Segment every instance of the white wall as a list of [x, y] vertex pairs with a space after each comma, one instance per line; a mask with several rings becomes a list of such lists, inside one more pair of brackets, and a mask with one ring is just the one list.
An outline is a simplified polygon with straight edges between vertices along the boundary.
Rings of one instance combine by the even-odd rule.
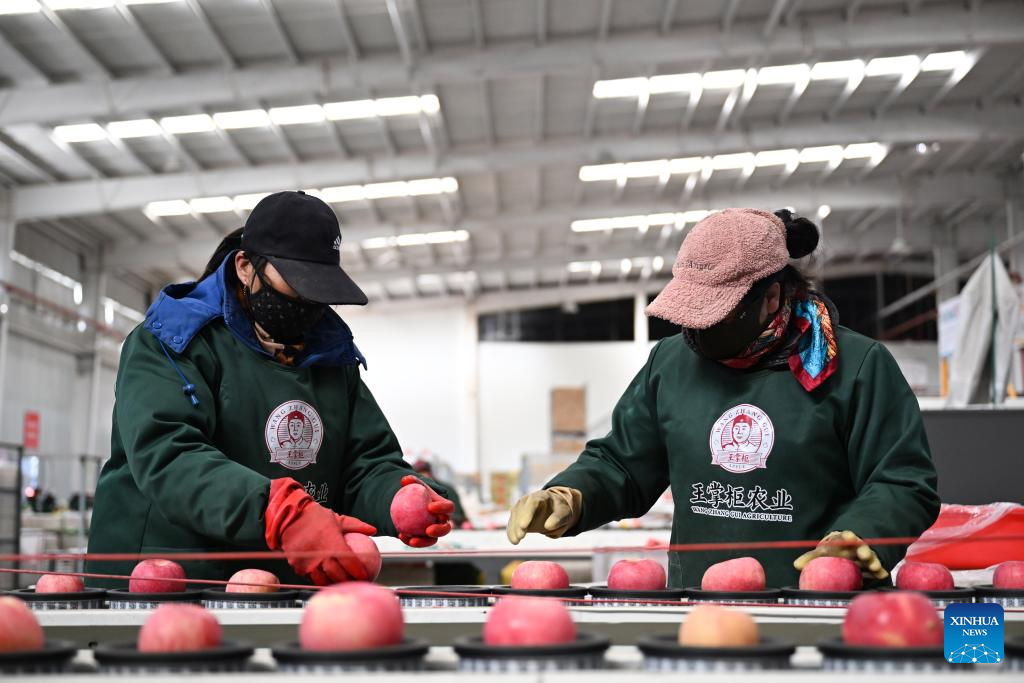
[[97, 455], [107, 455], [109, 450], [114, 370], [105, 366], [101, 373], [99, 415], [93, 448], [86, 448], [86, 441], [89, 400], [89, 378], [85, 367], [80, 368], [75, 355], [65, 350], [50, 347], [12, 331], [8, 337], [10, 345], [4, 391], [1, 441], [21, 443], [25, 411], [36, 411], [40, 417], [40, 448], [26, 453], [40, 456], [41, 484], [63, 503], [79, 485], [79, 456], [88, 450]]
[[40, 452], [69, 453], [72, 448], [72, 427], [75, 402], [76, 376], [76, 362], [73, 355], [42, 345], [11, 332], [8, 337], [9, 341], [7, 372], [4, 382], [4, 405], [2, 441], [21, 442], [24, 411], [34, 410], [40, 413]]
[[369, 369], [363, 376], [411, 459], [425, 449], [433, 452], [461, 473], [516, 469], [523, 453], [543, 453], [550, 450], [550, 389], [564, 386], [586, 386], [588, 426], [599, 431], [607, 429], [612, 409], [633, 376], [643, 366], [652, 344], [637, 345], [631, 342], [562, 344], [484, 342], [476, 346], [476, 319], [472, 308], [462, 305], [423, 308], [393, 307], [344, 308], [339, 310], [353, 330], [357, 345], [367, 358]]
[[485, 471], [518, 469], [522, 454], [545, 454], [551, 450], [550, 390], [559, 387], [586, 387], [588, 433], [603, 433], [609, 428], [612, 409], [629, 383], [644, 364], [653, 344], [626, 342], [558, 343], [526, 343], [484, 342], [479, 345], [480, 373], [480, 437], [481, 459]]
[[423, 309], [405, 308], [399, 311], [346, 308], [338, 309], [352, 329], [357, 346], [367, 358], [368, 368], [363, 377], [382, 409], [411, 461], [423, 451], [431, 451], [459, 472], [476, 472], [475, 397], [474, 365], [476, 319], [466, 306], [459, 305]]

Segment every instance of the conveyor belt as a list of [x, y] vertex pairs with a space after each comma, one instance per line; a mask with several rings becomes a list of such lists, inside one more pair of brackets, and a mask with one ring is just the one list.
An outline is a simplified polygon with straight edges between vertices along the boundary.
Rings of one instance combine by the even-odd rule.
[[[668, 607], [618, 608], [589, 606], [569, 609], [582, 630], [609, 636], [615, 644], [630, 645], [640, 636], [675, 632], [690, 607]], [[50, 638], [70, 640], [85, 648], [92, 643], [134, 639], [139, 628], [150, 612], [127, 610], [73, 610], [69, 611], [38, 611], [36, 616]], [[826, 637], [838, 635], [845, 608], [773, 607], [744, 607], [760, 625], [763, 635], [786, 639], [801, 645], [812, 645]], [[295, 638], [302, 611], [298, 608], [269, 610], [251, 609], [213, 610], [227, 639], [245, 640], [263, 646]], [[442, 608], [403, 608], [409, 636], [428, 639], [434, 645], [448, 645], [455, 636], [479, 634], [487, 614], [487, 608], [446, 607]], [[1006, 611], [1005, 636], [1024, 635], [1024, 611]]]
[[[451, 647], [433, 647], [426, 659], [427, 671], [412, 673], [398, 673], [346, 674], [342, 679], [350, 683], [423, 683], [429, 681], [450, 681], [458, 677], [474, 681], [491, 678], [502, 683], [579, 683], [581, 675], [573, 672], [516, 674], [455, 673], [457, 659]], [[800, 647], [792, 659], [793, 669], [774, 672], [699, 674], [687, 673], [684, 679], [690, 683], [748, 683], [755, 675], [760, 683], [790, 683], [795, 680], [816, 681], [831, 679], [845, 683], [879, 683], [878, 674], [826, 673], [820, 670], [821, 656], [813, 647]], [[651, 678], [667, 680], [680, 680], [680, 673], [654, 673], [641, 671], [642, 656], [636, 648], [629, 646], [612, 646], [605, 657], [609, 665], [606, 670], [586, 672], [587, 683], [650, 683]], [[190, 674], [188, 679], [198, 682], [236, 683], [241, 681], [276, 682], [294, 681], [294, 674], [278, 673], [270, 670], [275, 665], [268, 649], [257, 649], [252, 661], [253, 671], [242, 674]], [[110, 678], [85, 672], [94, 666], [91, 651], [82, 651], [76, 661], [77, 673], [25, 677], [21, 679], [35, 683], [67, 683], [70, 679], [80, 683], [92, 683]], [[994, 667], [969, 673], [972, 683], [1008, 683], [1014, 676]], [[910, 683], [935, 683], [935, 673], [927, 674], [908, 674], [887, 676], [886, 680], [901, 680]], [[183, 674], [146, 676], [147, 683], [176, 683], [182, 679]]]

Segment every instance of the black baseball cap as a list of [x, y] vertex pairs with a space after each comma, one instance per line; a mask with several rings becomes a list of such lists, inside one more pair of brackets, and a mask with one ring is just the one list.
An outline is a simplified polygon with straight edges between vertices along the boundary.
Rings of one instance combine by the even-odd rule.
[[320, 199], [300, 191], [283, 191], [266, 196], [252, 210], [244, 226], [241, 242], [241, 250], [263, 256], [277, 269], [285, 281], [304, 299], [318, 303], [364, 305], [368, 302], [366, 295], [342, 268], [340, 262], [341, 233], [337, 218], [332, 208]]

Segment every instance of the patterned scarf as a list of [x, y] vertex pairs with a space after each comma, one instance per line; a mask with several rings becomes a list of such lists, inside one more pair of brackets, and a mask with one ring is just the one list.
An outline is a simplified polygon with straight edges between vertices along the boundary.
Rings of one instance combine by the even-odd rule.
[[[828, 299], [814, 291], [798, 291], [791, 286], [786, 289], [784, 302], [767, 328], [737, 357], [719, 361], [725, 366], [736, 369], [765, 368], [787, 366], [806, 391], [812, 391], [833, 374], [838, 366], [838, 350], [833, 325], [838, 316], [834, 307]], [[690, 334], [684, 334], [689, 344], [694, 348]]]

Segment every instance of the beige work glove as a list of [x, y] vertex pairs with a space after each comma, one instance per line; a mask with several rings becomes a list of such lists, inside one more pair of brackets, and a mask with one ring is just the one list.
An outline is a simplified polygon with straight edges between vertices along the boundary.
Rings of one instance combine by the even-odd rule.
[[[882, 565], [876, 553], [852, 531], [833, 531], [825, 536], [815, 549], [803, 554], [794, 561], [793, 565], [796, 569], [801, 571], [813, 560], [819, 557], [838, 557], [851, 560], [857, 563], [863, 571], [875, 578], [881, 580], [886, 578], [890, 575]], [[857, 543], [860, 545], [829, 545], [838, 542]]]
[[551, 538], [559, 538], [579, 521], [582, 510], [582, 493], [575, 489], [558, 486], [531, 493], [521, 498], [510, 511], [510, 517], [507, 527], [507, 537], [512, 544], [518, 544], [530, 532], [542, 533]]

